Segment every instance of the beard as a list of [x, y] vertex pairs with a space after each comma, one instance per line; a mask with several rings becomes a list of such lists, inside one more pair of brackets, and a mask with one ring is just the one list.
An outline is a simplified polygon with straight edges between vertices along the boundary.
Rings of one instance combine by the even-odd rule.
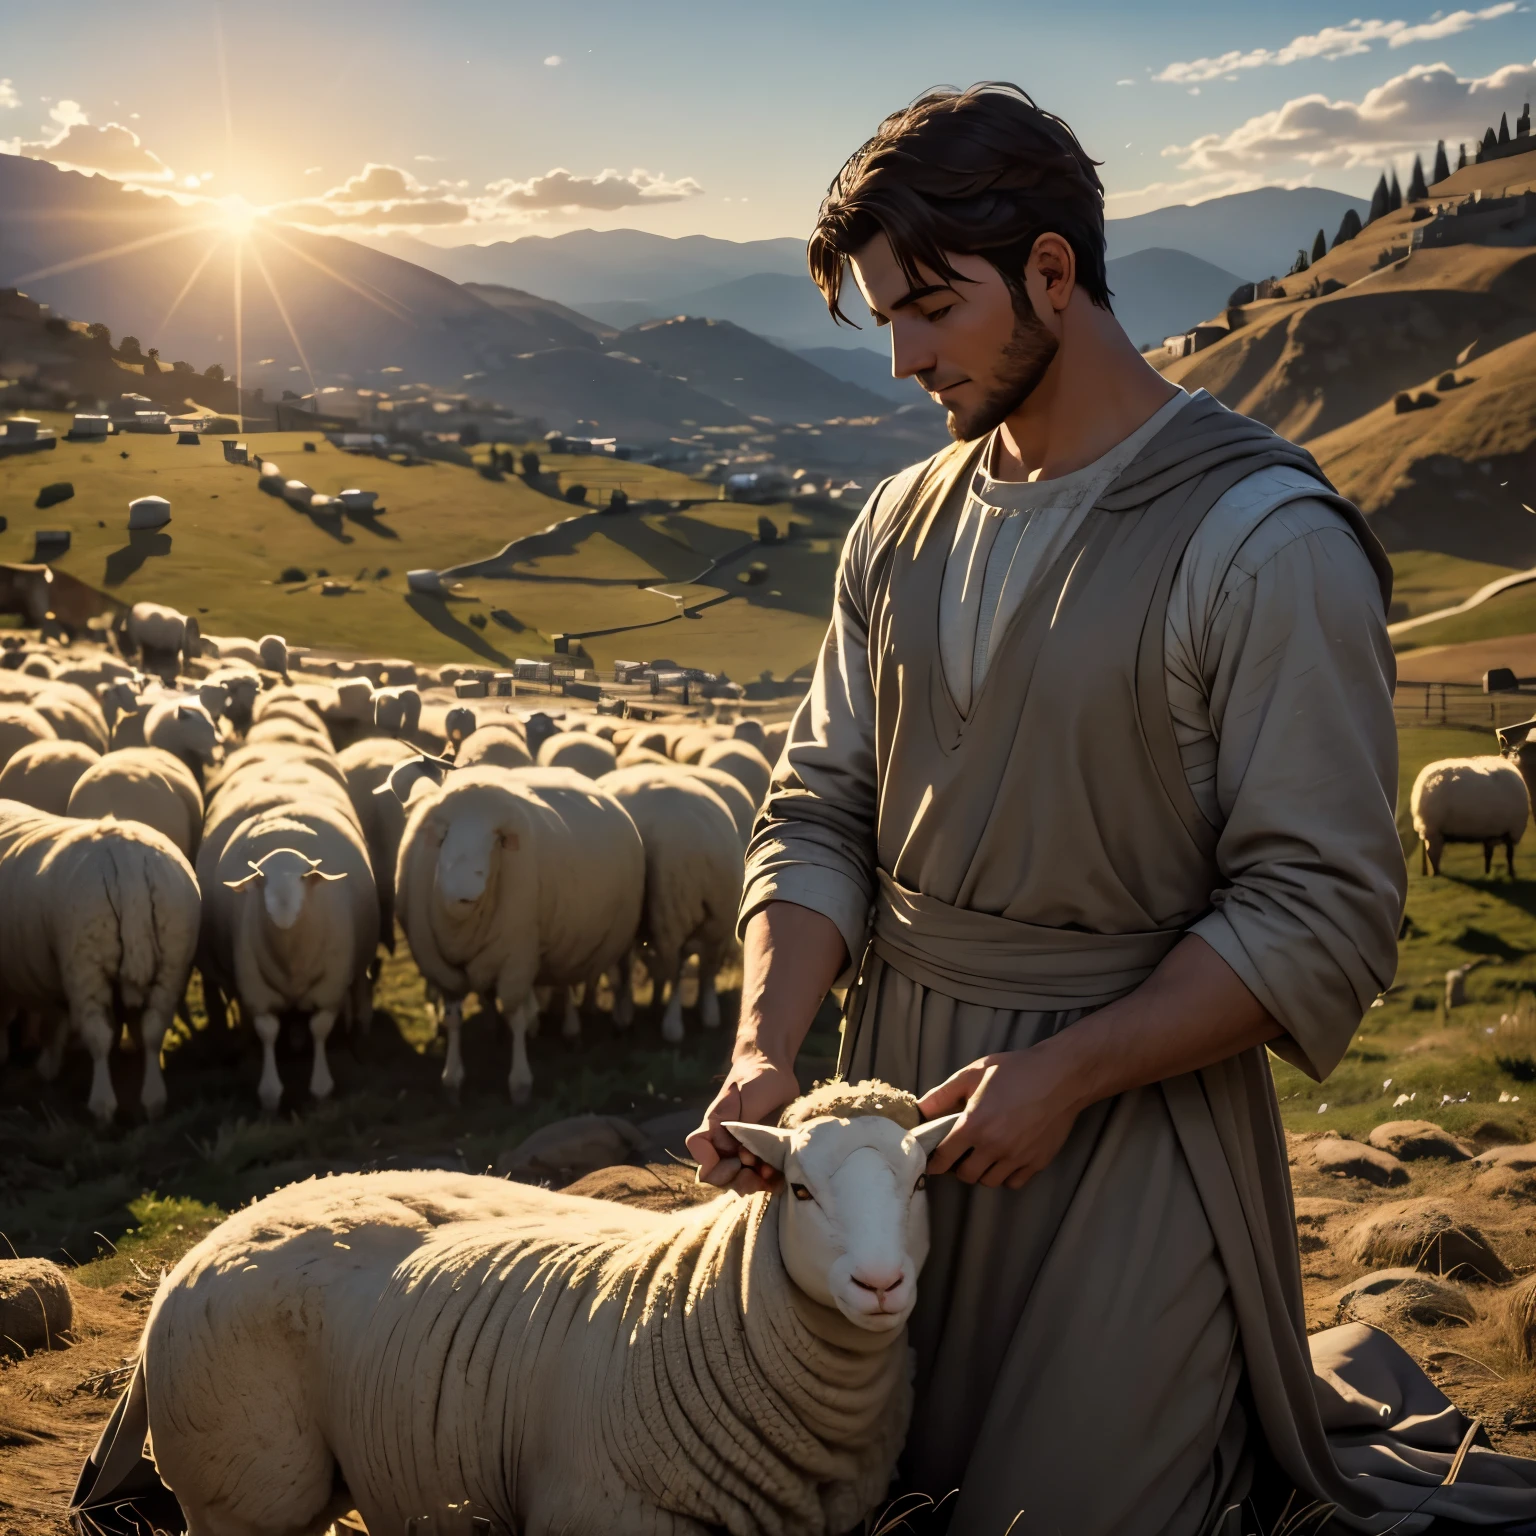
[[1014, 304], [1014, 328], [1001, 352], [997, 383], [977, 406], [965, 412], [949, 409], [945, 423], [952, 438], [960, 442], [973, 442], [991, 432], [1020, 407], [1041, 382], [1058, 349], [1058, 341], [1034, 313], [1027, 300], [1021, 296]]

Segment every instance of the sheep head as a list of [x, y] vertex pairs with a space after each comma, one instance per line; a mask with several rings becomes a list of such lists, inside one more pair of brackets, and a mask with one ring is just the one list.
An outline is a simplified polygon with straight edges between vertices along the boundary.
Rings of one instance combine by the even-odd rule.
[[249, 863], [250, 874], [237, 880], [224, 882], [229, 889], [236, 891], [259, 885], [267, 916], [276, 928], [285, 931], [291, 929], [302, 913], [309, 887], [319, 882], [339, 881], [346, 878], [345, 872], [331, 873], [322, 869], [319, 862], [294, 849], [277, 849], [265, 854], [261, 860]]
[[441, 796], [429, 814], [433, 824], [429, 830], [439, 841], [435, 872], [436, 893], [449, 910], [461, 916], [477, 905], [492, 885], [504, 854], [519, 850], [520, 840], [516, 823], [519, 801], [498, 786], [464, 778]]
[[771, 1197], [778, 1206], [780, 1248], [789, 1277], [807, 1295], [871, 1332], [889, 1332], [903, 1327], [915, 1303], [917, 1278], [929, 1250], [928, 1219], [924, 1188], [927, 1157], [959, 1117], [950, 1115], [908, 1130], [883, 1114], [862, 1114], [847, 1118], [825, 1117], [787, 1128], [732, 1122], [724, 1127], [747, 1149], [784, 1175], [784, 1187]]

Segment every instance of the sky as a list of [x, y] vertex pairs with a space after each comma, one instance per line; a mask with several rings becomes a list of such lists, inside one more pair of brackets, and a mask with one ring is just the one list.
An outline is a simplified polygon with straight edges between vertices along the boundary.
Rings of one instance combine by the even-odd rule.
[[20, 153], [343, 233], [392, 230], [448, 245], [616, 226], [742, 240], [807, 234], [828, 180], [883, 116], [934, 84], [1010, 78], [1070, 123], [1102, 168], [1111, 218], [1269, 184], [1320, 185], [1367, 196], [1384, 166], [1406, 173], [1415, 152], [1474, 137], [1536, 96], [1536, 15], [1529, 0], [1505, 0], [1453, 10], [1216, 0], [1149, 6], [1142, 0], [1078, 0], [1068, 7], [1021, 0], [770, 0], [544, 0], [265, 0], [261, 6], [84, 0], [58, 5], [0, 0], [0, 152]]

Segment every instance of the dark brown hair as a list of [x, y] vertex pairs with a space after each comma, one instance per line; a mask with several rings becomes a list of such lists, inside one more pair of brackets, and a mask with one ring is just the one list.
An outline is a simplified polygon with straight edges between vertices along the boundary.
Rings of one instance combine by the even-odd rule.
[[964, 281], [945, 253], [984, 256], [998, 271], [1020, 302], [1027, 257], [1041, 233], [1056, 233], [1073, 248], [1077, 282], [1099, 308], [1111, 308], [1105, 263], [1103, 188], [1092, 161], [1064, 120], [1044, 111], [1016, 84], [980, 82], [966, 90], [938, 86], [884, 120], [871, 138], [847, 160], [829, 187], [807, 247], [808, 266], [835, 320], [851, 324], [839, 305], [848, 258], [879, 234], [886, 234], [904, 274], [916, 285], [920, 263], [949, 283]]

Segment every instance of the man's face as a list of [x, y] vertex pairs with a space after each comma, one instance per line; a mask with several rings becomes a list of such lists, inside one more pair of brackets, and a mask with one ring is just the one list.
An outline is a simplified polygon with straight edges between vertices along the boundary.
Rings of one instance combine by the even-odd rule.
[[992, 263], [979, 256], [953, 255], [948, 259], [966, 281], [951, 286], [920, 264], [916, 283], [903, 272], [886, 237], [881, 234], [855, 254], [850, 265], [877, 326], [890, 330], [893, 375], [914, 378], [946, 409], [948, 430], [959, 441], [972, 441], [986, 434], [1019, 408], [1041, 381], [1055, 355], [1059, 342], [1024, 296], [1015, 304], [1014, 294]]

